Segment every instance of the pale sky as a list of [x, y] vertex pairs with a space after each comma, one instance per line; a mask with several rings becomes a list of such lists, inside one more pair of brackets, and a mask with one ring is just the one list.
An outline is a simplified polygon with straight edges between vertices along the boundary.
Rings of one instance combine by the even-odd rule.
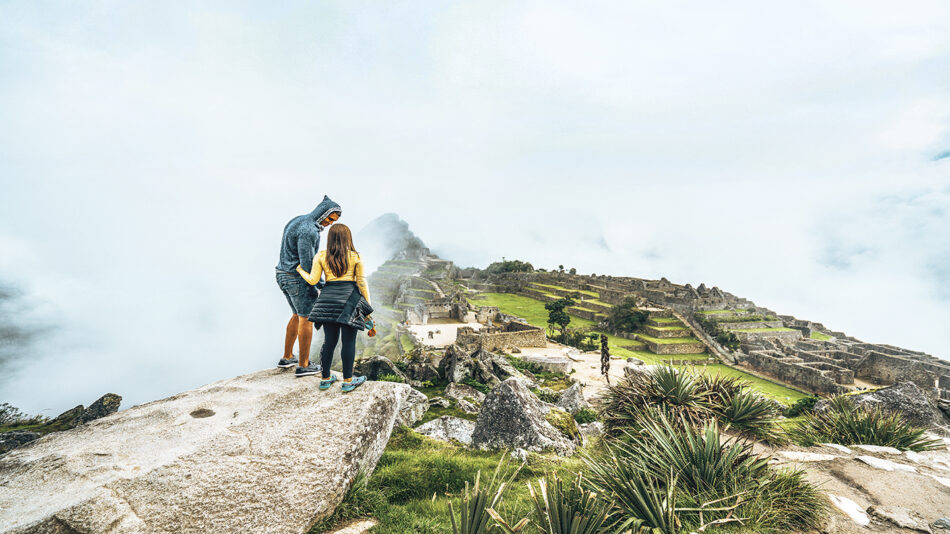
[[768, 2], [282, 2], [4, 2], [0, 8], [0, 281], [21, 287], [34, 309], [19, 320], [48, 328], [41, 339], [0, 371], [0, 400], [49, 416], [113, 390], [128, 406], [270, 365], [280, 356], [287, 305], [273, 280], [281, 229], [291, 217], [311, 210], [326, 193], [343, 205], [343, 222], [358, 230], [379, 214], [395, 211], [437, 253], [462, 265], [482, 267], [504, 256], [550, 267], [714, 285], [782, 313], [816, 321], [868, 341], [895, 344], [950, 359], [950, 60], [950, 5], [946, 2]]

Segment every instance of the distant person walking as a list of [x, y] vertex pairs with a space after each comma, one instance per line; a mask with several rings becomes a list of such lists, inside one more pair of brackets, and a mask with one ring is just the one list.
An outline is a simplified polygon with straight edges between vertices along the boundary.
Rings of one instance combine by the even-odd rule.
[[312, 262], [320, 244], [320, 232], [338, 220], [342, 213], [340, 205], [325, 196], [323, 200], [311, 213], [293, 218], [284, 228], [280, 252], [280, 260], [276, 267], [276, 281], [292, 310], [293, 314], [286, 327], [284, 352], [276, 367], [283, 368], [293, 367], [298, 361], [293, 355], [293, 346], [297, 341], [299, 351], [299, 365], [294, 373], [297, 377], [314, 375], [320, 372], [320, 367], [309, 362], [310, 348], [313, 332], [313, 325], [308, 318], [318, 294], [318, 287], [306, 283], [297, 272], [296, 268], [301, 265], [306, 269], [312, 268]]
[[321, 351], [322, 379], [319, 386], [321, 390], [329, 389], [337, 379], [330, 371], [334, 351], [338, 341], [342, 340], [341, 354], [343, 373], [342, 391], [349, 392], [365, 382], [366, 376], [353, 377], [357, 331], [367, 328], [367, 321], [372, 322], [370, 297], [364, 274], [364, 264], [353, 244], [351, 232], [346, 225], [336, 224], [329, 230], [326, 250], [318, 252], [312, 262], [312, 268], [309, 273], [302, 265], [297, 267], [297, 271], [308, 284], [316, 284], [324, 274], [327, 280], [308, 317], [317, 328], [324, 327], [325, 341]]

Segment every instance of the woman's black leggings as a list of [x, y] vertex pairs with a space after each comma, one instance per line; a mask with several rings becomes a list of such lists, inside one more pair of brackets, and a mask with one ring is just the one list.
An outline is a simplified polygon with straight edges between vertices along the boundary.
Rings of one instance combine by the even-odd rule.
[[356, 328], [350, 326], [337, 323], [324, 323], [323, 326], [325, 336], [325, 340], [321, 350], [322, 378], [329, 379], [333, 356], [338, 341], [342, 336], [342, 347], [341, 351], [343, 374], [344, 379], [352, 378], [355, 355], [355, 348], [357, 332]]

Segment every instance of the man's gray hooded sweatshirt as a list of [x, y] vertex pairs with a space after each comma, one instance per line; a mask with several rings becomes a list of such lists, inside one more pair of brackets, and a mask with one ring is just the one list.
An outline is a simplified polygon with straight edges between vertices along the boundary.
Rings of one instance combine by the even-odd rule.
[[319, 247], [320, 237], [323, 228], [319, 223], [324, 220], [332, 213], [343, 214], [340, 205], [325, 196], [322, 202], [311, 213], [295, 217], [285, 226], [280, 253], [280, 260], [275, 269], [297, 275], [295, 268], [299, 263], [306, 272], [312, 271], [312, 261]]

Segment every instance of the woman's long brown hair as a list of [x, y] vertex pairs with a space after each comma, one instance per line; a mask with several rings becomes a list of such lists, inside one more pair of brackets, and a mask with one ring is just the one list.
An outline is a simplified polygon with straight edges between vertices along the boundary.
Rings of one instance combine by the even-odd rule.
[[353, 242], [350, 229], [344, 224], [336, 223], [330, 227], [328, 235], [327, 252], [326, 258], [330, 271], [337, 277], [341, 276], [347, 272], [348, 268], [348, 253], [351, 251], [356, 252]]

